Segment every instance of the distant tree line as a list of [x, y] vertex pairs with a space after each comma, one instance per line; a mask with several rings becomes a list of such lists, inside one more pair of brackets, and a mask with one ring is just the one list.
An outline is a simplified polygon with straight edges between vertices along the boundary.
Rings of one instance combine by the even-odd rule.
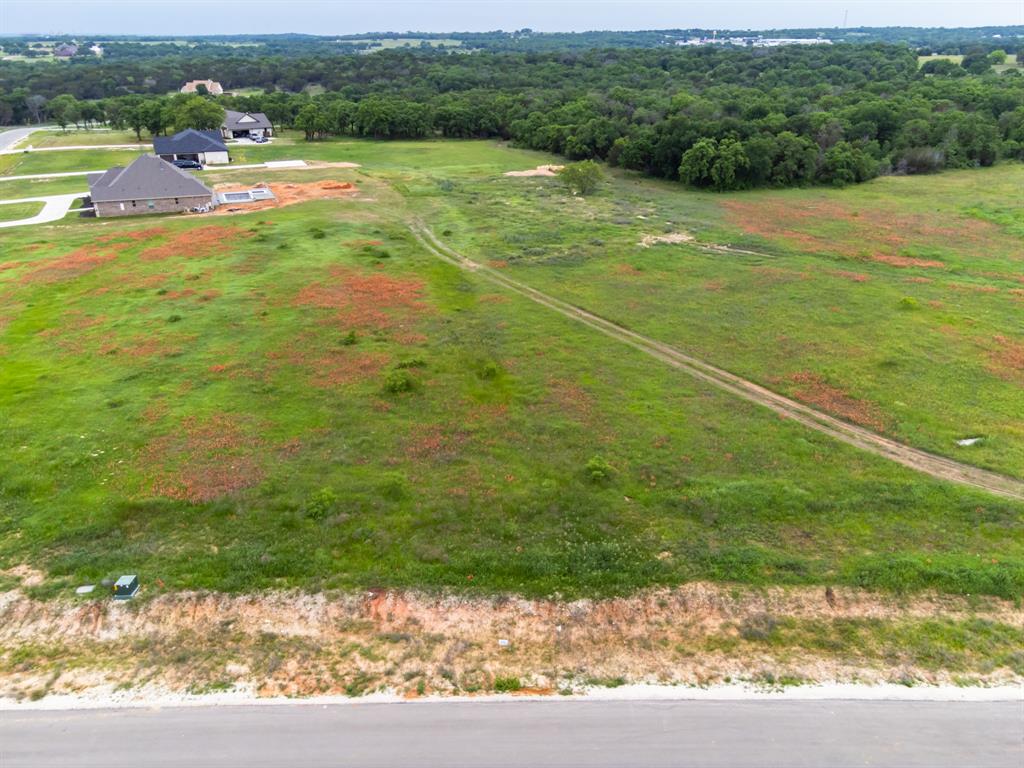
[[[1005, 59], [999, 51], [966, 56], [961, 63], [935, 59], [919, 69], [916, 52], [905, 46], [870, 44], [760, 49], [696, 48], [622, 48], [544, 53], [473, 53], [464, 56], [412, 49], [308, 59], [232, 57], [195, 62], [173, 55], [133, 65], [123, 63], [17, 64], [18, 78], [10, 74], [11, 63], [0, 66], [0, 123], [34, 122], [47, 119], [97, 121], [151, 135], [186, 126], [206, 125], [221, 107], [264, 112], [278, 127], [300, 129], [310, 142], [339, 134], [381, 138], [498, 137], [525, 147], [559, 153], [571, 160], [596, 159], [659, 177], [719, 190], [766, 186], [857, 183], [884, 173], [918, 173], [992, 164], [1003, 158], [1024, 159], [1024, 77], [1018, 67], [998, 74], [991, 65]], [[258, 85], [266, 90], [247, 96], [157, 96], [128, 89], [176, 90], [184, 80], [212, 76], [228, 88]], [[50, 69], [65, 74], [56, 82], [48, 81]]]

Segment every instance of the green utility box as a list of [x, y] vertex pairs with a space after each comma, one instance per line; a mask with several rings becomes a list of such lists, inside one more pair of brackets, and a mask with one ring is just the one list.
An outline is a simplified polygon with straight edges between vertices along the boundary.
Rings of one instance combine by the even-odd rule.
[[115, 600], [124, 600], [131, 599], [139, 591], [139, 583], [137, 575], [122, 575], [115, 583], [113, 587], [113, 596]]

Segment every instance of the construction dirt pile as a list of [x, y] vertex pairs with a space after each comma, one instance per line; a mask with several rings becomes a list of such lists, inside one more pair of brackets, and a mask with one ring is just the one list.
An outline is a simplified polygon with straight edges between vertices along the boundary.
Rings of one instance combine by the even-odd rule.
[[[1023, 611], [1007, 601], [929, 596], [898, 599], [845, 588], [746, 588], [695, 583], [624, 598], [566, 602], [512, 598], [472, 598], [389, 592], [308, 594], [296, 592], [268, 592], [245, 596], [191, 593], [142, 594], [131, 602], [114, 602], [106, 598], [34, 600], [19, 588], [0, 594], [0, 696], [20, 698], [150, 684], [172, 691], [248, 690], [259, 696], [359, 695], [384, 689], [410, 696], [515, 690], [548, 693], [629, 682], [696, 685], [747, 681], [757, 685], [796, 682], [1008, 683], [1021, 680], [1024, 671], [1015, 656], [1024, 623]], [[1002, 636], [1008, 649], [976, 651], [962, 635], [984, 624], [987, 638]], [[907, 637], [938, 634], [939, 627], [958, 638], [956, 646], [908, 647]]]
[[245, 191], [255, 188], [269, 189], [273, 194], [275, 199], [221, 205], [214, 211], [214, 215], [222, 215], [257, 211], [315, 200], [349, 199], [359, 192], [353, 183], [328, 180], [312, 182], [279, 182], [269, 183], [263, 182], [245, 185], [235, 184], [219, 184], [214, 188], [217, 193]]

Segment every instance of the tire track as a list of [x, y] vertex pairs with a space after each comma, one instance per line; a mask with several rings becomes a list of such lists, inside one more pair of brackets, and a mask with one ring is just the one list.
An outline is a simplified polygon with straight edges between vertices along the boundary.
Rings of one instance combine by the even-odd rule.
[[585, 310], [553, 297], [463, 256], [440, 241], [424, 223], [417, 221], [410, 225], [410, 230], [419, 244], [436, 257], [467, 271], [475, 273], [489, 281], [642, 352], [717, 388], [762, 406], [832, 438], [939, 479], [977, 488], [1012, 499], [1024, 500], [1024, 481], [911, 447], [856, 425], [845, 422], [680, 351], [669, 345], [639, 334]]

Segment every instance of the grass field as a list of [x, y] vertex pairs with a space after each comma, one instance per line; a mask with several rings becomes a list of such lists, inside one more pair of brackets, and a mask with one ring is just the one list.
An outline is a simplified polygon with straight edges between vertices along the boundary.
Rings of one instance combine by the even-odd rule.
[[0, 156], [0, 185], [4, 176], [16, 176], [63, 172], [103, 170], [112, 166], [129, 164], [141, 152], [151, 150], [149, 146], [141, 145], [139, 150], [128, 149], [118, 150], [79, 150], [32, 152]]
[[[0, 233], [0, 413], [0, 565], [30, 562], [50, 574], [39, 594], [128, 569], [167, 589], [202, 587], [238, 591], [267, 587], [428, 587], [485, 593], [600, 595], [699, 578], [753, 584], [839, 584], [1018, 597], [1024, 589], [1023, 505], [931, 479], [843, 445], [733, 398], [434, 259], [415, 243], [406, 226], [413, 217], [425, 218], [446, 241], [533, 284], [842, 416], [920, 445], [960, 456], [952, 438], [982, 432], [985, 439], [962, 457], [1015, 473], [1021, 453], [1020, 327], [1018, 212], [1012, 192], [1019, 166], [923, 178], [886, 179], [851, 190], [801, 190], [716, 197], [619, 174], [585, 202], [566, 195], [552, 179], [501, 176], [552, 159], [488, 142], [339, 142], [239, 149], [237, 155], [353, 161], [363, 168], [209, 173], [210, 181], [354, 181], [359, 195], [241, 216], [74, 221], [61, 227]], [[764, 250], [762, 257], [676, 245], [638, 246], [644, 235], [684, 231], [710, 242]], [[894, 213], [899, 242], [878, 211]]]
[[0, 222], [17, 220], [34, 216], [41, 211], [44, 205], [42, 202], [27, 202], [25, 203], [5, 204], [0, 206]]
[[152, 140], [146, 133], [140, 142], [133, 131], [95, 130], [77, 130], [70, 128], [66, 131], [38, 131], [33, 133], [19, 144], [18, 148], [29, 146], [37, 148], [44, 147], [129, 144], [139, 144], [148, 150], [152, 146]]

